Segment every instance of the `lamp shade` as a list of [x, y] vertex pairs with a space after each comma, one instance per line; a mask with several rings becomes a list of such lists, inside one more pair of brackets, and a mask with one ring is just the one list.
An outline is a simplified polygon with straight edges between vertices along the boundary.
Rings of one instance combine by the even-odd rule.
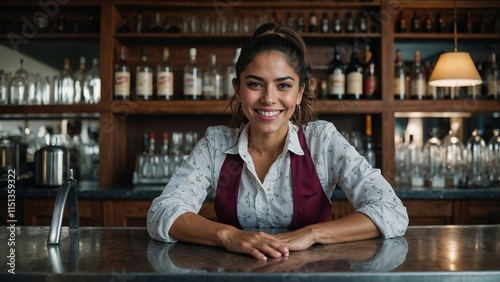
[[465, 52], [448, 52], [440, 55], [440, 56], [435, 66], [429, 79], [429, 84], [432, 86], [447, 87], [474, 86], [482, 83], [483, 82], [469, 53]]

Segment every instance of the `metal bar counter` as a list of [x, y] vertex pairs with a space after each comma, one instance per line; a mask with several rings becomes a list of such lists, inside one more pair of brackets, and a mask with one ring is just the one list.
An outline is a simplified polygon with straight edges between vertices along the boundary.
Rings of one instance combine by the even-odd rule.
[[[144, 228], [85, 227], [72, 231], [63, 226], [60, 245], [46, 245], [49, 227], [1, 227], [0, 237], [4, 238], [0, 246], [0, 281], [154, 281], [293, 281], [406, 281], [500, 281], [500, 225], [449, 226], [411, 226], [404, 237], [389, 239], [376, 239], [329, 245], [315, 245], [304, 251], [292, 252], [288, 258], [272, 259], [260, 261], [246, 255], [230, 253], [221, 248], [179, 243], [171, 244], [158, 242], [151, 239]], [[261, 230], [267, 232], [280, 232], [284, 230]]]

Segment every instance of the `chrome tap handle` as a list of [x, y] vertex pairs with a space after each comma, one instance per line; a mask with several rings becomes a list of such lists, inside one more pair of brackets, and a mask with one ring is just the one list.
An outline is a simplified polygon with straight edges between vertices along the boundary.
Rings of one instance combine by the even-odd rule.
[[66, 179], [64, 181], [60, 187], [55, 201], [51, 224], [50, 226], [48, 239], [47, 244], [51, 245], [55, 245], [59, 244], [60, 240], [60, 236], [62, 227], [62, 219], [66, 201], [69, 201], [69, 229], [78, 229], [79, 227], [78, 198], [77, 200], [77, 181], [73, 177], [73, 171], [71, 168], [69, 177]]

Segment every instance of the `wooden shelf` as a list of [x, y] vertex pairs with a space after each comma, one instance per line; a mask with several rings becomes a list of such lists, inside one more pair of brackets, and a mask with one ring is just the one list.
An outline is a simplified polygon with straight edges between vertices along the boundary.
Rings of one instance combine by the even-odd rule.
[[[394, 39], [410, 39], [414, 40], [431, 39], [435, 40], [446, 39], [454, 39], [454, 33], [394, 33]], [[457, 33], [457, 40], [474, 40], [478, 39], [483, 40], [492, 40], [499, 41], [499, 35], [490, 33], [480, 34]]]
[[[399, 8], [410, 9], [423, 9], [427, 10], [444, 9], [453, 9], [454, 5], [454, 0], [389, 0], [389, 3], [392, 4], [395, 9]], [[482, 8], [486, 9], [491, 8], [497, 9], [500, 8], [500, 1], [493, 0], [479, 1], [457, 0], [456, 5], [457, 9], [474, 8]]]
[[71, 116], [98, 116], [99, 112], [109, 111], [108, 108], [110, 106], [103, 103], [99, 104], [85, 105], [14, 105], [0, 106], [0, 111], [1, 113], [0, 118], [19, 118], [42, 117], [47, 117], [56, 116], [61, 117], [61, 115]]
[[387, 108], [395, 112], [466, 112], [491, 113], [496, 112], [500, 112], [500, 101], [496, 100], [483, 100], [461, 99], [455, 100], [416, 100], [394, 101], [386, 104]]

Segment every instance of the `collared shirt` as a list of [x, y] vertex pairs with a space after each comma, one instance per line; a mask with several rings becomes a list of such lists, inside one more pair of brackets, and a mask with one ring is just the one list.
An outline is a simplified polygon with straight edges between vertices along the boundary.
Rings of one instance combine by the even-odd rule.
[[[214, 198], [221, 168], [227, 154], [239, 154], [244, 161], [238, 198], [238, 218], [243, 228], [288, 227], [292, 221], [293, 209], [290, 152], [300, 155], [304, 154], [299, 142], [297, 133], [298, 127], [290, 122], [286, 141], [282, 152], [271, 166], [263, 182], [259, 180], [251, 157], [248, 151], [248, 124], [240, 129], [218, 126], [208, 128], [205, 135], [197, 144], [189, 156], [171, 178], [161, 195], [154, 199], [148, 213], [147, 225], [150, 236], [158, 241], [173, 242], [177, 241], [167, 234], [176, 218], [186, 212], [198, 213], [204, 201], [208, 198]], [[375, 224], [385, 238], [401, 236], [405, 233], [408, 223], [408, 216], [405, 208], [390, 185], [381, 174], [380, 170], [372, 167], [339, 132], [332, 123], [325, 121], [313, 121], [304, 126], [304, 134], [317, 173], [325, 194], [330, 198], [336, 186], [340, 187], [357, 212], [367, 215]]]

